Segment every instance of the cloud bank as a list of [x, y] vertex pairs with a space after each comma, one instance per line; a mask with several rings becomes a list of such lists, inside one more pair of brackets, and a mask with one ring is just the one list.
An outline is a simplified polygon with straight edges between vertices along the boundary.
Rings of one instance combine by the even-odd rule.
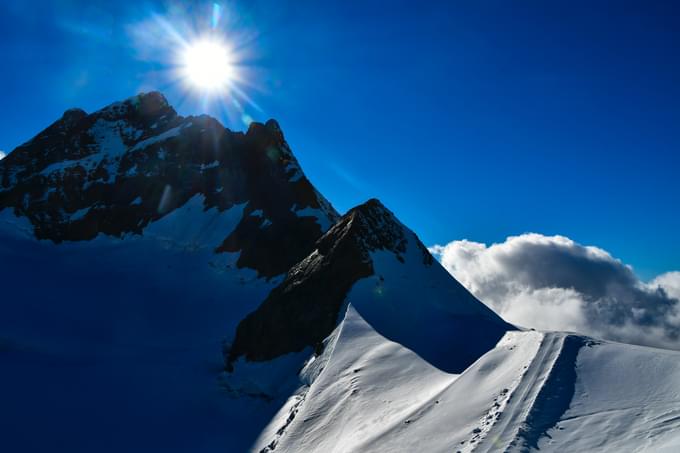
[[432, 246], [430, 250], [450, 273], [477, 297], [511, 323], [536, 329], [573, 331], [600, 338], [651, 346], [680, 349], [680, 272], [668, 272], [647, 283], [640, 280], [631, 267], [614, 258], [605, 250], [591, 246], [584, 246], [562, 236], [546, 236], [531, 233], [508, 238], [504, 243], [489, 245], [465, 240]]
[[0, 160], [2, 160], [5, 156], [6, 158], [6, 153], [1, 150], [0, 151]]

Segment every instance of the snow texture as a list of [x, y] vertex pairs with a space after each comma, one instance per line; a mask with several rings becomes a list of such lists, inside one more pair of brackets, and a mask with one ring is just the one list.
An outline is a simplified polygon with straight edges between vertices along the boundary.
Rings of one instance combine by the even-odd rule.
[[[130, 235], [123, 240], [100, 235], [94, 241], [59, 244], [35, 240], [26, 217], [16, 218], [9, 208], [0, 212], [0, 279], [3, 284], [0, 344], [3, 364], [0, 382], [2, 449], [9, 452], [60, 451], [78, 452], [163, 451], [246, 451], [279, 407], [276, 403], [257, 398], [236, 398], [219, 385], [223, 367], [222, 346], [245, 315], [254, 309], [277, 282], [257, 279], [254, 271], [235, 269], [236, 254], [214, 254], [214, 249], [240, 220], [245, 204], [223, 212], [204, 210], [201, 196], [150, 225], [141, 236]], [[262, 374], [276, 376], [277, 363], [263, 367]]]
[[291, 452], [361, 451], [366, 452], [420, 451], [435, 452], [462, 452], [587, 451], [591, 452], [626, 451], [673, 452], [680, 447], [680, 353], [663, 350], [597, 341], [571, 334], [529, 331], [510, 332], [491, 350], [460, 375], [445, 373], [433, 367], [411, 351], [379, 335], [350, 305], [343, 321], [332, 335], [323, 354], [306, 366], [302, 373], [313, 375], [310, 384], [302, 387], [281, 410], [259, 439], [256, 447], [264, 451]]

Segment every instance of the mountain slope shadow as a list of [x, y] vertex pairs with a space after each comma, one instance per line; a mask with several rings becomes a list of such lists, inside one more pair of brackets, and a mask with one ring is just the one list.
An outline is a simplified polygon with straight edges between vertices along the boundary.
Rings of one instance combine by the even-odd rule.
[[407, 347], [440, 369], [455, 373], [462, 371], [484, 353], [493, 347], [505, 332], [515, 328], [502, 320], [467, 291], [436, 262], [414, 233], [404, 226], [377, 200], [373, 199], [347, 212], [324, 236], [317, 241], [315, 250], [290, 270], [282, 283], [272, 291], [264, 302], [240, 323], [227, 358], [227, 370], [232, 371], [235, 363], [241, 356], [250, 361], [264, 361], [311, 346], [318, 348], [335, 327], [341, 307], [347, 300], [382, 335]]

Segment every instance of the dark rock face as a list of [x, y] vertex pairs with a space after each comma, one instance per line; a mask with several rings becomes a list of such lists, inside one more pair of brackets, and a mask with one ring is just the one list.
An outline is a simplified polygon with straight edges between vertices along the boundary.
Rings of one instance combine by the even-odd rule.
[[[78, 109], [67, 110], [60, 119], [0, 161], [0, 212], [7, 209], [31, 222], [35, 237], [58, 244], [65, 241], [89, 241], [102, 234], [120, 238], [127, 234], [144, 235], [148, 226], [199, 196], [204, 210], [223, 212], [235, 207], [241, 218], [213, 243], [203, 244], [218, 253], [239, 252], [237, 266], [255, 269], [260, 277], [287, 276], [255, 310], [239, 322], [233, 343], [226, 352], [227, 369], [241, 356], [250, 361], [265, 361], [309, 347], [318, 347], [337, 325], [338, 316], [348, 294], [357, 281], [376, 274], [371, 252], [388, 251], [398, 262], [432, 267], [433, 259], [424, 245], [375, 198], [353, 209], [340, 218], [331, 205], [312, 186], [293, 155], [276, 120], [252, 124], [245, 133], [231, 131], [209, 116], [180, 117], [159, 92], [138, 95], [90, 114]], [[463, 330], [468, 323], [472, 329], [492, 324], [499, 333], [508, 329], [501, 321], [468, 322], [458, 315], [435, 336], [411, 334], [404, 345], [414, 350], [420, 345], [449, 342], [449, 325]], [[473, 360], [480, 349], [496, 337], [480, 330], [477, 348], [456, 347]], [[380, 326], [379, 316], [373, 317], [388, 338], [414, 326], [386, 322]], [[393, 307], [366, 304], [365, 313], [390, 311]], [[443, 317], [437, 312], [418, 330], [431, 331], [431, 321]], [[475, 299], [462, 286], [451, 292]], [[384, 280], [382, 275], [376, 277], [377, 291]], [[442, 299], [449, 297], [450, 288], [439, 293]], [[477, 338], [469, 331], [463, 338]]]
[[[33, 225], [36, 237], [56, 242], [89, 240], [101, 234], [119, 237], [127, 233], [142, 234], [147, 225], [181, 206], [197, 194], [203, 196], [205, 209], [227, 210], [235, 205], [246, 203], [242, 220], [222, 244], [215, 244], [216, 251], [241, 252], [237, 266], [255, 268], [261, 276], [270, 277], [283, 273], [310, 252], [314, 243], [324, 232], [320, 224], [333, 222], [338, 216], [334, 209], [314, 188], [304, 175], [291, 152], [277, 123], [271, 119], [265, 124], [253, 123], [246, 133], [232, 132], [208, 116], [182, 118], [177, 114], [160, 93], [152, 92], [113, 104], [89, 115], [79, 109], [68, 110], [61, 118], [31, 140], [17, 148], [0, 162], [0, 211], [11, 207], [15, 214], [27, 217]], [[312, 208], [314, 215], [298, 215], [296, 211]]]
[[[264, 276], [278, 275], [289, 269], [291, 265], [299, 261], [311, 251], [314, 242], [323, 233], [316, 218], [310, 216], [300, 217], [293, 211], [308, 208], [317, 209], [331, 221], [335, 221], [339, 216], [326, 200], [316, 191], [299, 169], [297, 162], [290, 151], [276, 122], [271, 120], [265, 125], [253, 123], [245, 136], [246, 149], [255, 150], [241, 156], [244, 183], [254, 211], [258, 209], [264, 211], [261, 218], [246, 217], [224, 241], [217, 250], [233, 252], [242, 251], [237, 264], [243, 267], [256, 268]], [[271, 224], [263, 228], [263, 218], [271, 219]], [[296, 177], [300, 178], [293, 182]]]
[[[227, 358], [227, 370], [241, 356], [250, 361], [266, 361], [287, 353], [300, 351], [308, 346], [317, 347], [335, 328], [340, 310], [350, 289], [359, 279], [373, 275], [374, 271], [369, 252], [377, 250], [391, 251], [402, 263], [407, 244], [403, 227], [390, 212], [376, 198], [371, 200], [349, 211], [323, 236], [316, 242], [316, 249], [303, 260], [291, 268], [283, 282], [273, 290], [257, 310], [247, 316], [238, 326], [235, 338]], [[422, 252], [424, 265], [431, 265], [433, 259], [423, 244], [418, 241], [418, 246]]]

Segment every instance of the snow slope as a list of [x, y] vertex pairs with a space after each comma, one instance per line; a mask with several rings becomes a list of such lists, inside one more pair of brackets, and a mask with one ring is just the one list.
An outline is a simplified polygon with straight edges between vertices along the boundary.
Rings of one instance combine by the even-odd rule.
[[418, 240], [415, 234], [401, 225], [405, 230], [406, 245], [401, 262], [391, 251], [379, 250], [370, 252], [375, 274], [358, 281], [347, 296], [347, 300], [374, 329], [382, 335], [412, 350], [429, 363], [447, 372], [460, 372], [495, 345], [505, 332], [515, 328], [506, 323], [473, 296], [453, 278], [435, 261], [430, 265], [423, 265], [423, 252], [417, 245]]
[[539, 443], [540, 449], [558, 451], [568, 448], [574, 451], [626, 451], [675, 452], [680, 451], [680, 352], [616, 343], [601, 342], [580, 350], [576, 363], [576, 378], [574, 395], [569, 408], [560, 418], [556, 428], [552, 428]]
[[[0, 402], [0, 451], [17, 452], [58, 451], [246, 451], [297, 383], [296, 374], [307, 355], [278, 358], [223, 379], [223, 348], [232, 338], [238, 322], [259, 305], [300, 253], [304, 255], [337, 215], [302, 173], [275, 121], [252, 125], [247, 133], [231, 132], [209, 117], [180, 118], [159, 93], [146, 93], [89, 114], [74, 109], [0, 162]], [[253, 386], [267, 390], [263, 396], [252, 391]]]
[[234, 342], [229, 351], [228, 369], [242, 357], [247, 361], [264, 361], [288, 353], [296, 353], [308, 346], [318, 350], [321, 342], [333, 331], [342, 315], [342, 307], [349, 301], [364, 319], [382, 335], [412, 350], [436, 367], [449, 372], [460, 372], [495, 345], [505, 332], [516, 329], [505, 322], [478, 300], [444, 270], [432, 257], [414, 233], [398, 221], [394, 215], [377, 200], [370, 200], [348, 212], [317, 241], [312, 252], [289, 270], [282, 283], [273, 290], [262, 304], [239, 324]]
[[469, 293], [438, 264], [417, 237], [377, 200], [370, 200], [340, 217], [303, 174], [276, 121], [252, 124], [246, 133], [231, 132], [209, 117], [180, 118], [160, 93], [146, 93], [90, 114], [74, 109], [0, 162], [0, 452], [47, 451], [89, 452], [152, 451], [374, 452], [608, 451], [680, 451], [680, 353], [605, 342], [566, 333], [515, 330]]
[[[519, 333], [510, 333], [505, 346], [495, 349], [461, 375], [445, 373], [429, 364], [412, 351], [379, 335], [350, 304], [342, 322], [334, 332], [324, 353], [305, 367], [303, 375], [318, 374], [308, 386], [301, 389], [304, 399], [291, 422], [285, 425], [290, 413], [283, 410], [260, 439], [260, 448], [272, 443], [271, 432], [286, 426], [283, 434], [278, 437], [274, 451], [346, 452], [355, 451], [448, 451], [459, 446], [461, 441], [468, 441], [505, 386], [517, 379], [536, 348], [538, 334], [526, 337]], [[523, 353], [512, 354], [508, 348], [518, 340], [525, 345]]]
[[[231, 445], [235, 451], [245, 451], [277, 409], [277, 404], [254, 398], [238, 398], [225, 392], [218, 383], [223, 367], [222, 344], [232, 334], [238, 321], [264, 298], [275, 282], [256, 278], [255, 271], [235, 268], [236, 254], [215, 254], [210, 244], [217, 231], [228, 232], [240, 219], [242, 208], [236, 207], [217, 216], [215, 212], [203, 212], [198, 198], [153, 224], [144, 236], [131, 236], [121, 240], [101, 236], [92, 242], [54, 244], [48, 241], [37, 241], [30, 234], [33, 227], [6, 210], [0, 213], [0, 281], [2, 285], [0, 328], [0, 402], [0, 450], [10, 452], [66, 451], [73, 452], [168, 451], [223, 451]], [[269, 363], [265, 375], [281, 369], [276, 363]], [[294, 376], [296, 369], [284, 368], [287, 374]]]
[[677, 451], [680, 444], [680, 353], [598, 341], [570, 334], [527, 331], [508, 332], [498, 344], [460, 375], [446, 373], [433, 367], [412, 351], [379, 335], [350, 304], [342, 322], [329, 339], [325, 352], [307, 364], [301, 375], [309, 380], [279, 413], [258, 440], [257, 449], [280, 452], [364, 452], [425, 451], [429, 452], [564, 451], [600, 451], [604, 452]]

